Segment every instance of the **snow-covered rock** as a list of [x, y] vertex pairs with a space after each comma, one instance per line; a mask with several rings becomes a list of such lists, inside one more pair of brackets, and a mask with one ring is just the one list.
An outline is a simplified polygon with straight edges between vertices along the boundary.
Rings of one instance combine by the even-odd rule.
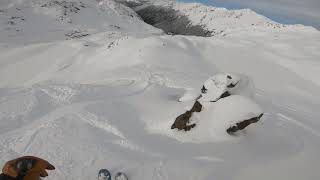
[[237, 95], [233, 95], [228, 97], [221, 99], [215, 103], [213, 103], [208, 106], [202, 111], [198, 113], [199, 129], [203, 128], [202, 129], [203, 132], [207, 132], [209, 136], [221, 136], [227, 134], [226, 130], [231, 127], [236, 125], [237, 123], [241, 123], [242, 121], [250, 119], [255, 117], [259, 117], [263, 112], [259, 105], [258, 105], [250, 99], [246, 97]]
[[225, 73], [221, 74], [218, 74], [212, 77], [205, 81], [201, 89], [201, 97], [199, 98], [199, 102], [215, 102], [220, 99], [222, 95], [230, 89], [234, 88], [239, 83], [240, 79], [238, 76]]
[[243, 74], [235, 73], [218, 73], [211, 77], [206, 80], [203, 84], [201, 88], [196, 89], [188, 88], [185, 92], [179, 99], [180, 102], [183, 102], [199, 100], [199, 102], [212, 102], [216, 101], [220, 98], [223, 93], [227, 92], [232, 95], [240, 95], [245, 96], [250, 98], [254, 98], [254, 84], [251, 78]]
[[[194, 113], [201, 113], [209, 111], [213, 111], [212, 106], [216, 107], [220, 107], [221, 103], [216, 103], [223, 99], [235, 95], [233, 105], [239, 102], [246, 106], [250, 109], [252, 107], [249, 107], [250, 103], [249, 98], [252, 97], [253, 91], [252, 84], [246, 76], [242, 75], [242, 79], [240, 75], [238, 75], [227, 73], [221, 73], [213, 76], [206, 80], [203, 85], [201, 89], [201, 93], [195, 100], [193, 107], [189, 110], [177, 117], [170, 129], [176, 129], [182, 130], [189, 131], [197, 125], [198, 123], [201, 124], [201, 119], [197, 122], [192, 121], [192, 117]], [[243, 114], [237, 112], [237, 109], [234, 109], [235, 113], [231, 112], [225, 111], [226, 115], [232, 114], [236, 117], [224, 118], [220, 118], [214, 121], [226, 121], [220, 123], [228, 123], [230, 127], [215, 126], [221, 128], [230, 134], [235, 132], [239, 130], [242, 130], [251, 124], [259, 121], [263, 114], [258, 112], [259, 115], [253, 113], [251, 117], [243, 117]], [[190, 93], [186, 92], [180, 99], [180, 101], [189, 100], [196, 97], [195, 94]], [[222, 103], [222, 107], [227, 109], [232, 108], [238, 108], [233, 106], [228, 107], [223, 105]], [[252, 109], [253, 112], [257, 112], [257, 109]], [[243, 99], [247, 99], [247, 102], [244, 102]], [[247, 96], [239, 96], [243, 94]], [[236, 97], [238, 97], [238, 101]], [[217, 112], [218, 114], [221, 112]]]
[[182, 131], [174, 130], [174, 134], [175, 138], [181, 140], [189, 142], [209, 142], [229, 140], [232, 139], [226, 130], [242, 122], [253, 118], [257, 118], [263, 114], [263, 112], [260, 106], [250, 99], [246, 97], [238, 95], [233, 95], [221, 99], [214, 103], [206, 104], [206, 108], [205, 108], [200, 112], [194, 112], [191, 117], [188, 125], [197, 124], [190, 131], [186, 132]]

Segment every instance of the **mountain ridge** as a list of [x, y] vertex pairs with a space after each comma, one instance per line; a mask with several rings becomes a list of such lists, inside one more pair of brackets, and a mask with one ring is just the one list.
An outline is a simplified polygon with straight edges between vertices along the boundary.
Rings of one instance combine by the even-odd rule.
[[[218, 8], [206, 6], [198, 3], [174, 3], [171, 1], [154, 4], [150, 3], [145, 6], [146, 1], [132, 1], [122, 0], [123, 1], [103, 0], [98, 1], [80, 0], [47, 0], [45, 1], [34, 0], [30, 1], [2, 1], [0, 5], [0, 22], [1, 26], [0, 31], [3, 39], [12, 38], [17, 40], [21, 37], [29, 36], [32, 43], [37, 41], [34, 39], [43, 40], [61, 39], [70, 38], [69, 34], [77, 34], [71, 37], [82, 37], [96, 33], [115, 30], [117, 24], [121, 24], [121, 31], [147, 32], [154, 28], [144, 23], [132, 7], [124, 2], [130, 2], [132, 6], [141, 6], [145, 9], [151, 6], [165, 8], [174, 10], [176, 14], [163, 21], [184, 16], [189, 20], [181, 19], [186, 24], [179, 28], [185, 28], [191, 25], [201, 27], [206, 31], [211, 31], [213, 36], [220, 35], [235, 34], [239, 32], [250, 32], [257, 31], [262, 32], [266, 31], [277, 32], [286, 31], [309, 32], [320, 33], [314, 28], [301, 25], [285, 25], [276, 23], [265, 17], [256, 13], [250, 9], [236, 10], [228, 10], [224, 8]], [[155, 34], [161, 31], [154, 29]], [[173, 27], [176, 22], [168, 25]], [[128, 26], [128, 21], [130, 24], [130, 29]], [[193, 35], [190, 31], [189, 35]]]

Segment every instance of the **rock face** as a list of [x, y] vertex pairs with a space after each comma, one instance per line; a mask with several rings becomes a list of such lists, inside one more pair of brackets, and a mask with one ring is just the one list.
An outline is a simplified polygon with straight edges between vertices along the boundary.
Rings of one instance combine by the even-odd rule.
[[192, 116], [192, 112], [190, 111], [186, 111], [186, 112], [177, 117], [174, 123], [171, 127], [171, 129], [175, 129], [176, 128], [180, 130], [183, 130], [188, 131], [197, 125], [195, 124], [193, 124], [189, 125], [191, 116]]
[[205, 29], [200, 25], [192, 25], [190, 21], [187, 16], [181, 14], [179, 11], [169, 7], [164, 7], [152, 5], [137, 11], [136, 12], [146, 23], [151, 25], [157, 28], [162, 29], [165, 33], [175, 35], [188, 35], [199, 36], [208, 37], [212, 36], [212, 32]]
[[[193, 106], [189, 111], [187, 111], [176, 118], [175, 121], [171, 127], [171, 129], [176, 129], [188, 131], [195, 127], [196, 127], [196, 123], [190, 123], [190, 119], [194, 113], [204, 114], [207, 119], [209, 114], [209, 116], [219, 118], [211, 120], [222, 127], [227, 133], [231, 135], [240, 130], [244, 129], [248, 126], [253, 123], [257, 123], [263, 115], [263, 114], [257, 104], [247, 97], [235, 94], [237, 93], [241, 94], [239, 90], [240, 82], [245, 81], [245, 77], [243, 80], [238, 76], [226, 73], [222, 74], [218, 74], [206, 80], [204, 84], [201, 89], [201, 95], [198, 97]], [[220, 102], [220, 100], [226, 98], [227, 100]], [[245, 84], [249, 84], [247, 79]], [[201, 124], [201, 118], [199, 121]], [[220, 121], [226, 121], [224, 122], [218, 122]]]
[[176, 128], [180, 130], [183, 130], [188, 131], [195, 127], [197, 125], [195, 124], [190, 124], [190, 119], [193, 113], [196, 112], [200, 112], [202, 108], [202, 105], [197, 101], [196, 101], [190, 111], [186, 111], [186, 112], [177, 117], [174, 123], [171, 127], [171, 129], [175, 129]]
[[247, 120], [245, 120], [235, 124], [235, 125], [227, 129], [227, 133], [231, 135], [232, 135], [236, 132], [240, 130], [242, 130], [251, 124], [256, 123], [258, 122], [263, 115], [263, 113], [261, 114], [257, 117], [254, 117]]

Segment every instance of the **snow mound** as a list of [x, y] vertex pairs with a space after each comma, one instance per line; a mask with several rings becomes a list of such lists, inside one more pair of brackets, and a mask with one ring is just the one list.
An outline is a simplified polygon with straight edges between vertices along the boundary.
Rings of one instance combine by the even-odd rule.
[[224, 98], [220, 99], [219, 101], [211, 105], [206, 107], [203, 112], [199, 113], [198, 112], [200, 121], [199, 128], [203, 132], [207, 130], [209, 136], [226, 136], [226, 129], [227, 129], [239, 122], [245, 120], [259, 116], [262, 112], [261, 108], [254, 102], [250, 99], [243, 96], [234, 95]]
[[[256, 103], [251, 100], [253, 96], [253, 82], [247, 76], [228, 73], [220, 73], [211, 77], [205, 81], [201, 89], [201, 94], [193, 93], [196, 91], [188, 90], [179, 100], [180, 102], [196, 100], [196, 103], [200, 103], [201, 107], [200, 111], [196, 110], [193, 110], [196, 105], [193, 106], [190, 111], [187, 112], [177, 117], [172, 127], [182, 130], [181, 124], [186, 123], [186, 126], [192, 126], [196, 125], [196, 128], [191, 130], [192, 135], [191, 136], [192, 141], [199, 142], [205, 141], [206, 142], [223, 140], [226, 139], [226, 132], [232, 127], [237, 126], [247, 120], [261, 116], [262, 116], [262, 110]], [[189, 130], [184, 130], [182, 134], [190, 134]], [[188, 112], [192, 112], [190, 120], [186, 113]], [[185, 114], [188, 118], [187, 119], [183, 118]]]
[[[189, 88], [185, 92], [179, 99], [180, 102], [184, 102], [193, 101], [200, 97], [199, 101], [205, 102], [216, 101], [223, 93], [227, 91], [232, 95], [239, 95], [251, 98], [254, 98], [254, 85], [253, 80], [249, 77], [243, 74], [237, 73], [218, 73], [211, 77], [206, 80], [203, 84], [202, 88], [197, 89], [193, 89]], [[205, 93], [201, 92], [203, 87], [205, 88]]]
[[233, 95], [228, 97], [221, 99], [215, 103], [211, 103], [206, 105], [204, 110], [199, 113], [194, 113], [191, 119], [192, 123], [196, 122], [197, 126], [190, 131], [186, 132], [184, 131], [174, 130], [167, 135], [179, 141], [184, 142], [200, 143], [209, 142], [218, 142], [235, 139], [225, 131], [229, 128], [240, 122], [252, 118], [257, 117], [263, 112], [259, 105], [250, 99], [246, 97], [238, 95]]
[[228, 88], [231, 88], [237, 85], [237, 84], [240, 80], [241, 79], [237, 76], [225, 73], [221, 74], [218, 74], [212, 77], [205, 81], [203, 86], [201, 90], [202, 92], [202, 97], [200, 98], [200, 102], [213, 102], [217, 101], [224, 92], [228, 91]]
[[239, 95], [244, 96], [249, 98], [254, 99], [254, 97], [255, 91], [254, 93], [255, 87], [254, 82], [251, 77], [248, 76], [244, 74], [234, 73], [232, 73], [232, 77], [236, 80], [232, 83], [237, 85], [236, 86], [232, 88], [229, 88], [228, 90], [231, 95]]
[[200, 96], [200, 92], [199, 90], [191, 89], [186, 89], [186, 90], [183, 95], [179, 98], [179, 102], [184, 102], [193, 101], [199, 97]]

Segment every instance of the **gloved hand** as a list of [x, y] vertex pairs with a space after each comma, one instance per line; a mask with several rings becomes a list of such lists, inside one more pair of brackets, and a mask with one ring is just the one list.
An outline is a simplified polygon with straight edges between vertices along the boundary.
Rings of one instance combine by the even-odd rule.
[[40, 177], [45, 177], [49, 174], [45, 171], [47, 170], [53, 170], [56, 168], [47, 161], [40, 158], [35, 157], [31, 156], [26, 156], [20, 158], [9, 161], [5, 164], [2, 170], [4, 174], [17, 179], [30, 180], [39, 180]]

